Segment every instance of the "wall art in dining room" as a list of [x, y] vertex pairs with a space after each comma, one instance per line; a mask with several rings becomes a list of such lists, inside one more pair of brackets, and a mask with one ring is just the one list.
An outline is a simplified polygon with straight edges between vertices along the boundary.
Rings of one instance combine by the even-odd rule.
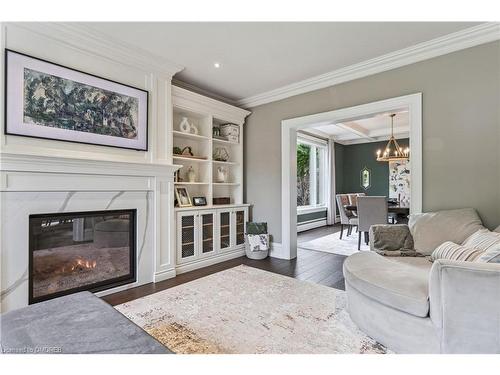
[[6, 110], [5, 133], [15, 135], [140, 150], [147, 151], [147, 134], [148, 92], [144, 90], [109, 80], [6, 49]]

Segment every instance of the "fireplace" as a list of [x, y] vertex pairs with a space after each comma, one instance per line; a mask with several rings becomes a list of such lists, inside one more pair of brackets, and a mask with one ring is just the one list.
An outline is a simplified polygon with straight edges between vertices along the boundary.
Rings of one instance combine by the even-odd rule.
[[38, 214], [29, 216], [29, 304], [85, 290], [96, 292], [136, 281], [136, 209], [129, 210], [112, 210], [102, 211]]

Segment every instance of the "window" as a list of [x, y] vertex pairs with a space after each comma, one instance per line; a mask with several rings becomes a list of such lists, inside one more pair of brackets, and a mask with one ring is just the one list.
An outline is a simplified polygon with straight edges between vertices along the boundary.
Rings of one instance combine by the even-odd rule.
[[297, 208], [302, 210], [310, 208], [325, 207], [326, 203], [326, 168], [327, 146], [326, 141], [310, 137], [299, 135], [297, 142]]

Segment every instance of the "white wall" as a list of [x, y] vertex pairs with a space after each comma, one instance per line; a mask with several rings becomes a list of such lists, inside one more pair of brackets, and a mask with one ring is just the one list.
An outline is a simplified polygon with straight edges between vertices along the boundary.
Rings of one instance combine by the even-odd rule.
[[[156, 56], [147, 56], [110, 41], [106, 43], [76, 25], [39, 23], [4, 23], [2, 27], [2, 52], [7, 48], [69, 67], [149, 91], [149, 150], [146, 152], [64, 142], [4, 135], [4, 100], [1, 100], [1, 120], [2, 132], [0, 136], [0, 151], [4, 153], [29, 154], [51, 156], [70, 157], [114, 161], [124, 161], [142, 163], [171, 162], [169, 154], [171, 140], [167, 136], [171, 120], [171, 76], [182, 68], [156, 61]], [[4, 96], [4, 75], [1, 74], [1, 92]], [[2, 57], [0, 64], [1, 71], [4, 71], [4, 58]]]

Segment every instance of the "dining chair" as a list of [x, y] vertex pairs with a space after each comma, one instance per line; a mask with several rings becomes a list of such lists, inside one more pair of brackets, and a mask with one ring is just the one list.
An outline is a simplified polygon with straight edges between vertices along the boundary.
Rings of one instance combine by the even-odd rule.
[[349, 200], [348, 195], [344, 194], [337, 194], [336, 197], [337, 204], [339, 211], [341, 223], [340, 239], [342, 239], [343, 234], [344, 226], [347, 226], [347, 231], [348, 229], [347, 235], [350, 235], [353, 227], [358, 225], [358, 218], [354, 216], [352, 212], [346, 209], [345, 206], [349, 204]]
[[369, 230], [372, 225], [379, 224], [387, 224], [388, 210], [386, 196], [365, 196], [363, 197], [358, 197], [357, 200], [358, 226], [358, 250], [360, 250], [362, 233], [364, 233], [364, 239], [366, 244], [368, 245], [368, 240]]

